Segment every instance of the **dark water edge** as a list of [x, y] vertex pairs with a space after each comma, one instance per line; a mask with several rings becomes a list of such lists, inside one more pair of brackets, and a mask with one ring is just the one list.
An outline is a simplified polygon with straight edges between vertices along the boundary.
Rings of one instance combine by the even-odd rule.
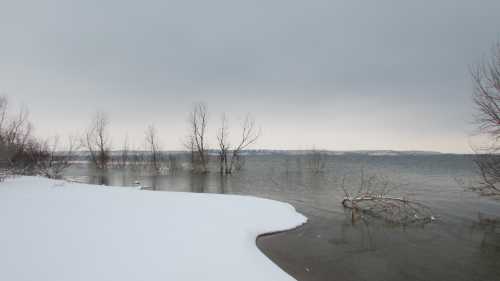
[[[313, 173], [305, 156], [254, 156], [247, 159], [245, 169], [229, 177], [221, 177], [215, 172], [205, 175], [192, 175], [189, 171], [181, 170], [171, 174], [153, 176], [144, 171], [131, 169], [111, 169], [102, 174], [82, 165], [71, 168], [65, 175], [89, 183], [102, 183], [110, 185], [133, 185], [137, 181], [146, 186], [161, 190], [252, 195], [291, 203], [297, 210], [308, 217], [308, 223], [294, 230], [260, 237], [257, 242], [258, 247], [280, 267], [300, 281], [321, 280], [500, 280], [500, 223], [495, 223], [495, 219], [500, 219], [500, 202], [465, 191], [456, 179], [473, 182], [476, 178], [470, 156], [462, 155], [394, 156], [337, 156], [328, 158], [323, 173]], [[361, 168], [367, 173], [383, 176], [401, 185], [397, 191], [430, 206], [438, 219], [431, 224], [405, 227], [388, 224], [376, 219], [367, 218], [353, 223], [350, 212], [340, 205], [343, 194], [335, 183], [339, 176], [350, 175], [355, 180]]]
[[309, 219], [308, 223], [294, 230], [260, 237], [257, 242], [259, 249], [284, 270], [300, 281], [317, 280], [500, 280], [500, 233], [489, 226], [483, 226], [473, 222], [464, 222], [460, 225], [444, 222], [437, 223], [423, 227], [405, 227], [389, 226], [376, 222], [363, 222], [352, 224], [350, 214], [312, 213], [304, 211], [299, 207], [299, 211], [305, 214]]

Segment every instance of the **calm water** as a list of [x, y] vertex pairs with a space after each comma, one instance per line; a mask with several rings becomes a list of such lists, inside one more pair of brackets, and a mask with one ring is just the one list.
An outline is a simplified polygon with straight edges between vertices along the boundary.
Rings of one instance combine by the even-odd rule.
[[[327, 157], [323, 173], [311, 172], [309, 159], [304, 156], [282, 156], [248, 156], [243, 170], [228, 177], [221, 177], [216, 171], [205, 175], [194, 175], [182, 169], [172, 174], [153, 176], [140, 169], [110, 169], [102, 175], [84, 164], [71, 167], [65, 175], [84, 182], [122, 186], [133, 185], [137, 181], [146, 186], [159, 190], [238, 194], [252, 195], [289, 202], [309, 218], [309, 223], [297, 229], [279, 234], [261, 237], [258, 241], [259, 248], [282, 268], [300, 281], [313, 280], [475, 280], [500, 280], [500, 222], [495, 224], [492, 220], [500, 220], [500, 201], [479, 197], [475, 193], [464, 191], [464, 187], [458, 183], [457, 178], [466, 182], [475, 180], [474, 167], [469, 156], [453, 155], [419, 156], [372, 156], [350, 155]], [[341, 201], [344, 196], [337, 183], [340, 177], [347, 175], [347, 185], [356, 186], [362, 168], [365, 174], [383, 176], [400, 187], [394, 193], [406, 195], [431, 207], [438, 221], [422, 226], [395, 226], [368, 217], [355, 223], [352, 222], [350, 212], [342, 208]]]

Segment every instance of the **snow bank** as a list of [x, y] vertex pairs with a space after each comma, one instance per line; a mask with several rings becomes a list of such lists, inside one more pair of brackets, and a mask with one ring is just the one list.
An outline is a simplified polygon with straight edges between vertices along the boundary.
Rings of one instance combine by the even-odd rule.
[[22, 177], [0, 183], [0, 280], [11, 281], [127, 281], [131, 280], [194, 281], [277, 281], [294, 280], [273, 263], [256, 248], [255, 239], [260, 234], [294, 228], [305, 222], [307, 218], [296, 212], [291, 205], [275, 201], [242, 196], [143, 191], [130, 188], [91, 186], [33, 177]]

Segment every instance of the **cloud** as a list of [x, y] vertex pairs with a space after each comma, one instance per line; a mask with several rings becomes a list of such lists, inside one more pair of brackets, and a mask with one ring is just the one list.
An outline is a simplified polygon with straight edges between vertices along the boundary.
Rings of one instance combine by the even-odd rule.
[[[0, 22], [0, 90], [26, 103], [35, 115], [39, 134], [46, 134], [56, 122], [61, 122], [60, 130], [65, 132], [83, 125], [90, 114], [97, 109], [109, 111], [117, 128], [116, 138], [131, 130], [139, 143], [144, 129], [149, 122], [162, 122], [168, 148], [180, 148], [179, 140], [170, 137], [183, 135], [182, 126], [191, 103], [200, 100], [206, 101], [215, 116], [226, 110], [238, 116], [250, 111], [262, 117], [263, 127], [273, 127], [272, 133], [283, 136], [288, 140], [286, 144], [276, 137], [262, 138], [261, 146], [272, 147], [313, 145], [320, 138], [331, 139], [323, 145], [336, 150], [335, 137], [344, 133], [356, 138], [348, 124], [338, 124], [337, 120], [345, 120], [352, 116], [364, 120], [378, 119], [370, 128], [388, 137], [409, 131], [416, 136], [421, 135], [421, 149], [449, 150], [444, 141], [434, 146], [430, 140], [437, 138], [454, 142], [461, 132], [466, 140], [469, 125], [465, 117], [471, 114], [468, 66], [477, 61], [500, 36], [499, 2], [486, 0], [479, 4], [473, 1], [321, 1], [272, 0], [268, 1], [112, 1], [1, 1]], [[322, 122], [327, 118], [336, 134], [326, 134], [321, 127], [311, 131], [309, 125]], [[367, 138], [352, 149], [370, 148], [378, 144]], [[404, 147], [404, 141], [392, 142], [392, 138], [383, 137], [388, 147]], [[292, 138], [300, 130], [309, 132], [307, 137]], [[340, 109], [326, 115], [321, 113], [324, 107]], [[289, 123], [303, 112], [301, 125]], [[74, 116], [72, 122], [60, 119], [69, 112]], [[467, 150], [466, 145], [456, 145], [455, 150]], [[429, 124], [433, 124], [427, 133], [422, 130]], [[371, 104], [360, 109], [357, 104]], [[406, 121], [404, 125], [398, 124], [397, 119]], [[420, 143], [412, 140], [412, 148]], [[359, 135], [367, 128], [359, 128]], [[384, 104], [374, 104], [379, 99]]]

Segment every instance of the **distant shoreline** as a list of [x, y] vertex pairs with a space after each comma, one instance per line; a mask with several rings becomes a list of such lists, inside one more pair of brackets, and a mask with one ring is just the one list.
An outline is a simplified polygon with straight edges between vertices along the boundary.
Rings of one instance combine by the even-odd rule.
[[[250, 149], [241, 151], [242, 155], [250, 156], [269, 155], [306, 155], [314, 153], [319, 153], [327, 155], [356, 155], [379, 156], [421, 156], [444, 155], [476, 155], [473, 153], [459, 153], [417, 150], [344, 150], [346, 151], [338, 150], [312, 150], [314, 149], [304, 150], [268, 149]], [[185, 154], [190, 153], [190, 151], [184, 150], [163, 150], [159, 153], [172, 154]], [[138, 154], [149, 153], [149, 151], [143, 150], [130, 150], [129, 153]], [[207, 151], [209, 155], [218, 155], [218, 150], [214, 149], [208, 149]], [[124, 150], [112, 150], [111, 154], [121, 153]], [[90, 152], [87, 151], [80, 151], [79, 154], [83, 155]], [[64, 153], [66, 151], [60, 151], [60, 153]]]

